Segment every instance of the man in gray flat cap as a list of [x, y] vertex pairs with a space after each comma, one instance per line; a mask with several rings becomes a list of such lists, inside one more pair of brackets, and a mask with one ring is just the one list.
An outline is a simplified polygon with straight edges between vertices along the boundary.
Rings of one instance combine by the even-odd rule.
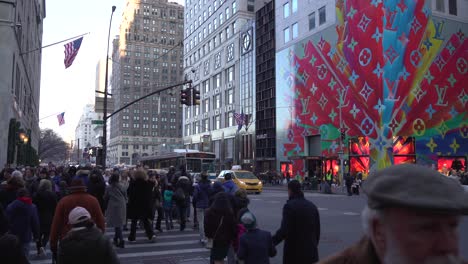
[[429, 168], [412, 164], [403, 164], [389, 167], [371, 174], [365, 183], [363, 189], [368, 198], [368, 205], [363, 209], [362, 217], [365, 236], [354, 245], [320, 262], [324, 264], [346, 263], [351, 264], [437, 264], [466, 263], [459, 257], [459, 236], [457, 228], [462, 215], [468, 214], [468, 195], [458, 183]]

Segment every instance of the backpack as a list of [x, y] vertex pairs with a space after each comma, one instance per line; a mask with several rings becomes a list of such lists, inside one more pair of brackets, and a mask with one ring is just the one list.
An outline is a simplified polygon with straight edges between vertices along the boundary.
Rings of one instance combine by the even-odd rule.
[[173, 200], [178, 201], [185, 201], [185, 194], [184, 190], [180, 187], [178, 188], [177, 188], [173, 195]]

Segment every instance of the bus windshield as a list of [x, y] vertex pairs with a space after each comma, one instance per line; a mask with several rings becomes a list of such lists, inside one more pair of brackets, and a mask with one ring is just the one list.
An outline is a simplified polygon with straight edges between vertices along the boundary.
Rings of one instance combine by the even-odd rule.
[[187, 171], [196, 172], [201, 172], [202, 170], [202, 166], [201, 159], [186, 159], [186, 163], [187, 167], [186, 166]]

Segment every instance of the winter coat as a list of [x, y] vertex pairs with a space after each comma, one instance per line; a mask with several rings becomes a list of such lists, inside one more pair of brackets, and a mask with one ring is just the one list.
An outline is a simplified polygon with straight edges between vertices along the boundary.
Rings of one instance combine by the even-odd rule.
[[35, 196], [33, 200], [35, 205], [37, 206], [38, 214], [39, 214], [40, 230], [42, 233], [46, 233], [50, 232], [51, 227], [54, 215], [57, 204], [57, 197], [55, 193], [49, 191], [41, 190]]
[[195, 207], [198, 208], [203, 208], [205, 209], [209, 207], [209, 195], [211, 191], [211, 183], [209, 180], [203, 181], [202, 179], [195, 188], [193, 198], [195, 202]]
[[224, 189], [221, 183], [217, 181], [213, 183], [213, 185], [210, 192], [209, 197], [209, 206], [211, 206], [215, 200], [216, 194], [223, 192], [224, 192]]
[[274, 244], [277, 245], [284, 239], [283, 262], [285, 264], [306, 264], [313, 263], [318, 261], [318, 247], [320, 236], [320, 220], [317, 207], [311, 202], [305, 199], [303, 195], [297, 195], [290, 198], [284, 206], [283, 209], [283, 216], [281, 226], [280, 228], [273, 237]]
[[247, 198], [243, 198], [235, 196], [234, 195], [233, 202], [234, 200], [234, 205], [233, 205], [235, 216], [239, 223], [240, 221], [240, 219], [244, 213], [248, 211], [248, 209], [247, 208], [249, 203], [249, 199]]
[[276, 256], [276, 250], [273, 244], [272, 238], [270, 232], [265, 231], [258, 229], [253, 229], [242, 235], [240, 239], [240, 244], [237, 256], [240, 260], [244, 260], [244, 264], [270, 264], [269, 258]]
[[83, 263], [92, 264], [99, 264], [103, 263], [110, 264], [115, 264], [120, 263], [116, 253], [108, 238], [101, 233], [99, 229], [93, 227], [89, 228], [85, 228], [80, 230], [71, 230], [64, 238], [61, 242], [57, 256], [58, 264], [79, 264]]
[[164, 193], [164, 197], [163, 206], [165, 210], [169, 210], [172, 209], [172, 201], [173, 191], [171, 190], [165, 190]]
[[18, 237], [18, 238], [22, 244], [32, 242], [33, 235], [36, 240], [39, 236], [39, 220], [36, 206], [32, 202], [32, 200], [28, 197], [21, 197], [16, 200], [10, 203], [7, 207], [6, 212], [10, 226], [10, 232]]
[[71, 193], [60, 200], [57, 206], [51, 228], [50, 239], [50, 244], [51, 250], [57, 250], [57, 242], [63, 238], [67, 234], [71, 227], [68, 223], [68, 218], [70, 211], [79, 206], [85, 208], [90, 214], [93, 221], [102, 232], [105, 232], [105, 220], [98, 202], [95, 197], [85, 192], [85, 188], [74, 190]]
[[185, 200], [184, 201], [176, 200], [176, 202], [177, 206], [182, 207], [189, 207], [190, 205], [190, 195], [192, 191], [192, 186], [190, 180], [186, 179], [186, 175], [185, 178], [182, 178], [177, 181], [176, 187], [174, 192], [176, 193], [179, 188], [183, 190], [185, 196]]
[[8, 220], [6, 214], [6, 213], [2, 206], [0, 206], [0, 237], [6, 233], [7, 231], [8, 233], [9, 225]]
[[[237, 229], [235, 218], [232, 213], [228, 214], [222, 214], [210, 208], [206, 211], [205, 216], [204, 223], [205, 237], [213, 239], [213, 246], [216, 247], [220, 246], [225, 247], [230, 245], [236, 239]], [[220, 227], [217, 233], [216, 230]], [[222, 223], [220, 222], [222, 218]]]
[[106, 211], [106, 215], [107, 225], [110, 227], [120, 227], [124, 225], [126, 221], [126, 212], [127, 194], [122, 186], [118, 183], [113, 183], [107, 187], [104, 197], [105, 202], [107, 205]]
[[25, 187], [29, 192], [29, 193], [32, 197], [37, 191], [38, 186], [40, 179], [38, 179], [38, 177], [34, 175], [34, 176], [26, 178], [26, 177], [24, 178], [25, 182]]
[[234, 195], [237, 190], [238, 190], [238, 187], [232, 180], [228, 180], [223, 183], [223, 187], [226, 193], [231, 194], [229, 195]]
[[1, 187], [0, 194], [0, 200], [1, 206], [5, 209], [6, 209], [8, 205], [16, 199], [16, 194], [18, 190], [19, 189], [22, 187], [13, 185], [9, 184], [6, 184]]
[[15, 235], [9, 234], [0, 235], [0, 259], [2, 264], [29, 264], [29, 262], [25, 256], [22, 245], [19, 240]]
[[131, 181], [128, 189], [128, 219], [150, 218], [152, 213], [152, 206], [151, 202], [152, 198], [152, 184], [144, 179], [137, 179]]
[[95, 182], [91, 180], [92, 181], [89, 181], [87, 188], [87, 192], [95, 197], [98, 201], [102, 211], [105, 212], [104, 196], [106, 189], [106, 185], [104, 181], [101, 181]]

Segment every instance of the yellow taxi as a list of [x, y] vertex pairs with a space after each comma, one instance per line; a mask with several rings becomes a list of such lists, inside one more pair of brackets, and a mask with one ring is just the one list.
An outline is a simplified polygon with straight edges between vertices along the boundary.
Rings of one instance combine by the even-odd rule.
[[218, 177], [218, 181], [223, 182], [224, 182], [226, 174], [231, 174], [233, 182], [240, 188], [245, 190], [248, 192], [256, 192], [254, 193], [259, 194], [262, 192], [263, 186], [262, 182], [251, 172], [246, 170], [231, 169], [233, 170], [222, 170]]

